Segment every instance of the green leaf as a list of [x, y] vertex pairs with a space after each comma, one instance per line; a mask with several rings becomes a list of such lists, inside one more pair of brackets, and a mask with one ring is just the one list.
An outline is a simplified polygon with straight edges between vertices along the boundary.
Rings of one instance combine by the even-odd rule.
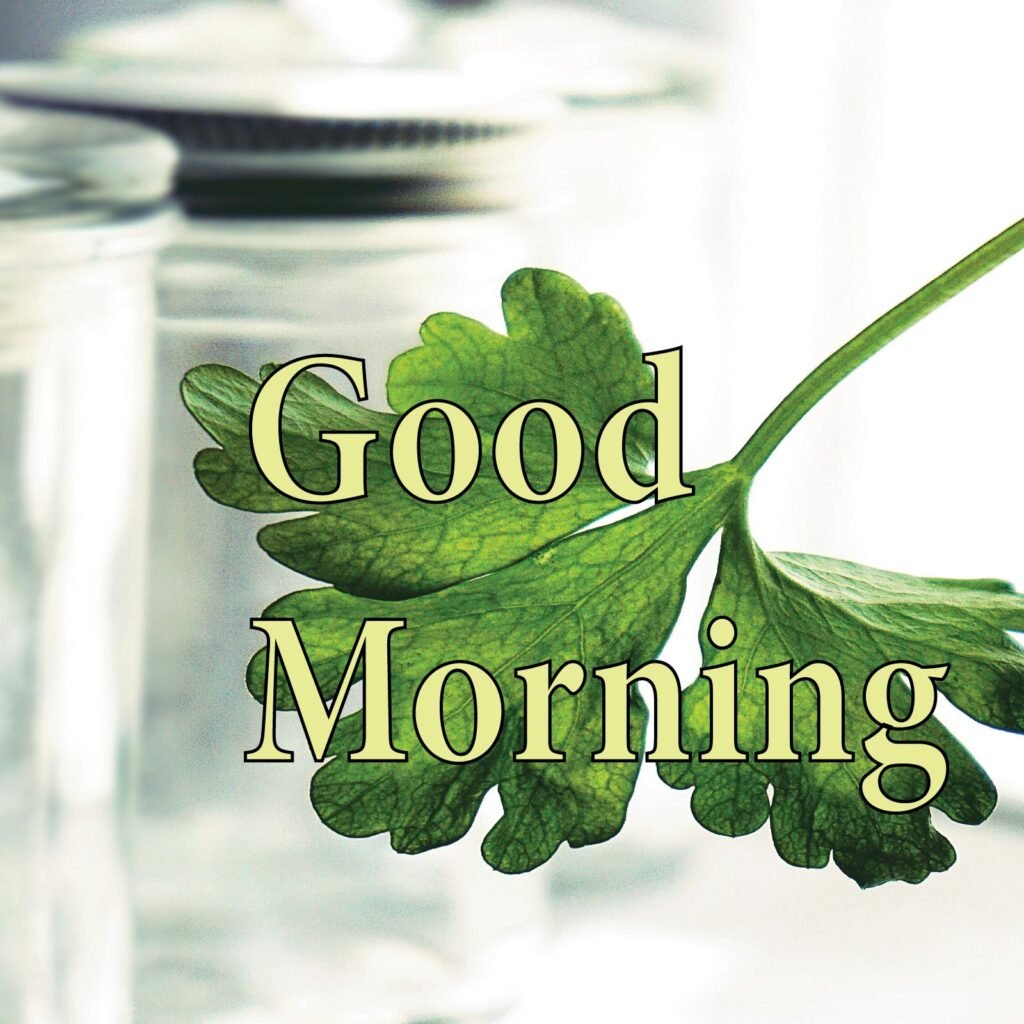
[[[859, 783], [868, 767], [861, 741], [876, 728], [859, 701], [864, 680], [880, 664], [897, 661], [951, 665], [942, 687], [950, 701], [989, 726], [1022, 731], [1022, 650], [1007, 632], [1024, 629], [1023, 599], [1001, 582], [920, 579], [805, 555], [766, 555], [751, 539], [742, 518], [752, 481], [784, 437], [836, 385], [890, 341], [1024, 247], [1024, 220], [987, 242], [875, 321], [821, 363], [784, 398], [728, 464], [691, 476], [696, 495], [655, 506], [614, 525], [573, 533], [621, 504], [602, 487], [591, 460], [600, 425], [621, 405], [652, 397], [652, 378], [620, 307], [552, 271], [522, 270], [507, 281], [502, 296], [507, 338], [455, 313], [437, 314], [422, 326], [422, 346], [396, 359], [388, 383], [389, 400], [399, 413], [426, 400], [449, 399], [469, 410], [481, 428], [485, 452], [503, 416], [520, 403], [542, 399], [559, 402], [580, 422], [587, 444], [588, 464], [570, 495], [548, 505], [528, 505], [509, 496], [487, 462], [472, 489], [451, 504], [425, 505], [409, 497], [393, 479], [386, 448], [397, 418], [354, 405], [312, 374], [293, 385], [282, 414], [285, 456], [297, 479], [313, 491], [335, 486], [335, 449], [318, 441], [322, 430], [377, 430], [381, 440], [368, 449], [368, 498], [327, 506], [298, 504], [269, 489], [252, 461], [247, 420], [258, 383], [224, 367], [197, 367], [182, 384], [186, 405], [219, 445], [197, 456], [196, 474], [211, 498], [255, 513], [308, 513], [262, 529], [259, 544], [281, 563], [340, 588], [298, 592], [270, 607], [268, 615], [296, 620], [326, 697], [331, 697], [363, 618], [404, 616], [410, 625], [393, 640], [395, 741], [411, 754], [403, 765], [348, 762], [345, 755], [361, 743], [360, 713], [341, 720], [328, 762], [313, 779], [313, 803], [328, 826], [350, 836], [390, 831], [395, 848], [412, 852], [454, 841], [468, 829], [486, 792], [497, 785], [505, 812], [484, 841], [485, 858], [505, 872], [526, 870], [550, 857], [562, 841], [577, 846], [606, 839], [620, 828], [639, 765], [591, 762], [602, 740], [598, 686], [553, 696], [555, 744], [567, 750], [566, 763], [519, 763], [511, 758], [521, 741], [523, 709], [514, 667], [579, 660], [588, 668], [656, 658], [674, 622], [693, 560], [725, 522], [718, 580], [703, 624], [726, 614], [740, 627], [730, 654], [738, 659], [741, 749], [759, 751], [766, 736], [757, 668], [830, 659], [846, 680], [844, 722], [854, 762], [663, 763], [660, 774], [673, 786], [693, 789], [692, 810], [702, 825], [730, 836], [755, 831], [769, 819], [780, 855], [796, 865], [823, 866], [829, 858], [864, 887], [892, 879], [918, 880], [953, 863], [953, 847], [933, 828], [930, 807], [903, 814], [880, 814], [861, 797]], [[490, 755], [472, 764], [446, 765], [424, 751], [411, 727], [414, 690], [426, 672], [452, 659], [473, 659], [497, 674], [507, 709], [504, 732]], [[981, 768], [935, 719], [897, 738], [921, 739], [944, 750], [950, 777], [933, 805], [957, 821], [978, 823], [991, 812], [996, 794]], [[707, 682], [702, 677], [683, 694], [681, 722], [683, 748], [701, 751], [711, 742]], [[450, 457], [447, 433], [428, 419], [422, 449], [423, 472], [432, 486], [446, 484]], [[816, 745], [816, 708], [809, 683], [795, 689], [795, 747], [806, 754]], [[626, 440], [632, 474], [647, 478], [652, 460], [652, 423], [637, 416]], [[457, 682], [445, 703], [445, 730], [455, 745], [468, 746], [473, 724]], [[551, 467], [550, 440], [534, 421], [523, 440], [527, 467], [542, 480]], [[920, 793], [919, 772], [898, 766], [887, 771], [882, 786], [897, 800]], [[262, 695], [264, 656], [250, 663], [249, 688]], [[645, 709], [634, 698], [633, 743], [640, 749]], [[911, 698], [895, 684], [891, 689], [900, 714]], [[706, 665], [724, 659], [705, 641]]]
[[[626, 661], [641, 663], [658, 655], [678, 615], [688, 571], [734, 499], [735, 477], [726, 466], [694, 475], [695, 496], [662, 504], [622, 521], [580, 533], [552, 545], [513, 566], [437, 593], [395, 602], [358, 599], [331, 589], [307, 590], [287, 597], [266, 609], [266, 617], [294, 619], [325, 697], [332, 698], [363, 618], [405, 618], [409, 624], [392, 639], [393, 744], [410, 753], [407, 763], [347, 762], [344, 756], [362, 743], [362, 712], [341, 719], [329, 752], [335, 756], [318, 771], [311, 786], [314, 806], [327, 826], [350, 837], [390, 831], [395, 849], [414, 853], [453, 842], [469, 829], [485, 793], [497, 785], [505, 814], [484, 838], [483, 853], [488, 862], [505, 873], [529, 870], [550, 858], [562, 841], [577, 846], [604, 841], [621, 829], [640, 763], [594, 763], [590, 756], [603, 746], [602, 690], [592, 682], [575, 695], [557, 690], [552, 701], [553, 748], [567, 752], [565, 763], [515, 762], [511, 754], [522, 745], [522, 685], [513, 670], [551, 660], [554, 670], [573, 659], [589, 668]], [[412, 701], [418, 684], [429, 671], [457, 656], [488, 668], [503, 691], [506, 723], [496, 748], [477, 762], [451, 766], [426, 753], [413, 730]], [[472, 708], [453, 682], [454, 695], [446, 701], [445, 730], [455, 749], [469, 748], [474, 726]], [[630, 724], [634, 749], [642, 753], [646, 712], [642, 701], [634, 697]], [[262, 650], [249, 665], [249, 688], [262, 700], [266, 666]]]
[[[493, 433], [506, 413], [515, 406], [540, 399], [555, 400], [573, 413], [592, 452], [599, 430], [615, 410], [638, 399], [652, 397], [652, 370], [644, 362], [626, 314], [614, 299], [604, 294], [591, 294], [566, 275], [546, 270], [523, 269], [510, 276], [502, 288], [502, 305], [508, 336], [499, 335], [475, 320], [451, 312], [429, 316], [420, 329], [422, 345], [397, 356], [388, 375], [388, 399], [398, 413], [441, 395], [465, 408], [484, 431]], [[652, 424], [648, 417], [638, 417], [631, 426], [626, 453], [628, 465], [638, 478], [649, 475], [653, 441]]]
[[[283, 446], [289, 466], [298, 481], [310, 491], [328, 491], [337, 483], [337, 449], [318, 440], [322, 430], [376, 430], [381, 438], [367, 449], [367, 497], [331, 505], [306, 504], [287, 498], [266, 485], [253, 460], [248, 433], [249, 415], [259, 382], [224, 366], [200, 366], [189, 372], [181, 386], [186, 407], [221, 447], [200, 451], [195, 464], [197, 479], [212, 499], [235, 508], [261, 513], [312, 512], [264, 527], [258, 535], [260, 546], [273, 558], [292, 569], [355, 594], [392, 599], [430, 592], [507, 565], [623, 505], [601, 484], [590, 456], [598, 428], [619, 406], [653, 397], [653, 375], [619, 306], [605, 295], [590, 295], [568, 277], [550, 271], [532, 270], [518, 272], [506, 284], [502, 298], [509, 338], [453, 313], [431, 317], [422, 328], [424, 345], [398, 358], [389, 377], [389, 395], [399, 412], [425, 400], [443, 397], [466, 407], [481, 427], [484, 456], [477, 481], [458, 501], [432, 505], [414, 499], [397, 484], [391, 469], [388, 447], [397, 416], [372, 411], [344, 397], [314, 374], [303, 374], [291, 387], [282, 415]], [[578, 419], [589, 447], [581, 478], [567, 495], [552, 504], [533, 505], [512, 497], [497, 477], [490, 459], [492, 432], [506, 412], [526, 400], [555, 399]], [[441, 489], [447, 480], [450, 444], [443, 426], [426, 421], [422, 460], [427, 481]], [[628, 435], [628, 460], [638, 479], [647, 476], [652, 456], [649, 417], [635, 417]], [[528, 470], [542, 482], [551, 465], [551, 442], [542, 425], [528, 426], [524, 445]]]
[[[797, 669], [812, 661], [829, 660], [844, 681], [846, 746], [857, 758], [852, 762], [700, 762], [659, 764], [661, 778], [676, 788], [694, 787], [691, 809], [699, 822], [711, 831], [735, 836], [755, 831], [770, 816], [774, 844], [784, 860], [803, 867], [822, 867], [831, 855], [840, 869], [866, 887], [897, 878], [915, 882], [954, 863], [954, 848], [933, 828], [929, 807], [902, 814], [878, 812], [860, 796], [859, 781], [874, 765], [860, 744], [879, 727], [865, 712], [861, 690], [873, 670], [894, 660], [951, 667], [940, 689], [958, 707], [985, 724], [1018, 731], [1024, 730], [1024, 652], [1006, 631], [1024, 629], [1024, 598], [1000, 582], [921, 579], [832, 559], [796, 554], [765, 554], [739, 523], [724, 530], [718, 576], [701, 629], [705, 666], [736, 660], [738, 685], [738, 749], [752, 753], [765, 747], [764, 683], [755, 676], [759, 668], [791, 662]], [[924, 725], [893, 737], [931, 742], [945, 752], [950, 767], [946, 785], [932, 804], [957, 822], [976, 824], [988, 817], [995, 803], [995, 788], [974, 760], [933, 717]], [[704, 676], [683, 693], [683, 748], [701, 752], [710, 746], [709, 684]], [[799, 681], [793, 689], [794, 750], [806, 753], [817, 743], [817, 702], [813, 683]], [[882, 783], [898, 799], [912, 799], [921, 788], [913, 770], [891, 768]], [[707, 641], [707, 625], [717, 616], [728, 616], [737, 626], [737, 641], [723, 653]], [[908, 687], [898, 680], [901, 695], [909, 708]]]

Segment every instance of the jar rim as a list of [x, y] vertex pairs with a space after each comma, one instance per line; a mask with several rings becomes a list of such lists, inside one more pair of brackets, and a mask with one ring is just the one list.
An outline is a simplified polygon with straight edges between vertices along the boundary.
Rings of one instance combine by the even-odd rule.
[[168, 198], [177, 161], [176, 147], [161, 134], [122, 121], [71, 114], [34, 111], [0, 104], [0, 270], [21, 269], [130, 255], [155, 248], [166, 241], [173, 214]]
[[167, 244], [175, 234], [181, 218], [177, 208], [173, 203], [165, 202], [154, 206], [122, 210], [104, 217], [98, 214], [71, 219], [63, 223], [21, 224], [11, 227], [0, 223], [0, 273], [31, 271], [103, 260], [125, 258], [157, 251]]

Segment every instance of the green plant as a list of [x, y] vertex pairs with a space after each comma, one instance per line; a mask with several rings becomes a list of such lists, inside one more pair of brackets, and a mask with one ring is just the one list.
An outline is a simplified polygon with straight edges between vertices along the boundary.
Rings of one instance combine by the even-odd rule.
[[[264, 526], [258, 542], [273, 559], [330, 586], [291, 594], [269, 607], [265, 617], [295, 619], [320, 686], [339, 678], [364, 618], [406, 618], [409, 628], [394, 638], [394, 746], [410, 752], [404, 763], [358, 763], [345, 759], [363, 740], [360, 713], [342, 718], [311, 788], [313, 805], [327, 826], [350, 837], [390, 831], [394, 849], [413, 853], [456, 841], [467, 831], [486, 792], [497, 785], [505, 812], [483, 840], [485, 860], [504, 872], [526, 871], [548, 859], [562, 842], [577, 846], [608, 840], [621, 828], [641, 761], [595, 762], [591, 756], [602, 744], [602, 700], [595, 687], [551, 695], [552, 740], [565, 762], [514, 761], [524, 711], [521, 685], [501, 673], [529, 663], [641, 664], [658, 656], [677, 618], [690, 568], [714, 534], [723, 532], [718, 575], [701, 630], [706, 665], [724, 656], [706, 637], [711, 619], [728, 616], [739, 634], [725, 657], [736, 661], [739, 680], [753, 679], [756, 667], [828, 657], [847, 679], [865, 679], [883, 660], [950, 666], [939, 690], [968, 715], [995, 728], [1024, 731], [1024, 651], [1007, 632], [1024, 629], [1024, 599], [1001, 582], [919, 579], [826, 558], [762, 552], [747, 529], [747, 496], [758, 470], [803, 416], [848, 374], [913, 324], [1024, 246], [1024, 220], [1009, 228], [880, 318], [822, 363], [784, 399], [731, 461], [686, 476], [696, 493], [579, 532], [623, 503], [605, 489], [589, 456], [576, 486], [560, 501], [532, 506], [511, 496], [487, 464], [467, 494], [445, 505], [417, 502], [396, 483], [386, 450], [398, 416], [368, 411], [309, 374], [295, 382], [284, 404], [281, 429], [287, 464], [309, 490], [329, 490], [337, 475], [337, 452], [320, 441], [321, 429], [377, 431], [381, 441], [367, 451], [367, 497], [332, 505], [302, 504], [270, 488], [253, 461], [248, 416], [260, 383], [226, 366], [198, 366], [182, 383], [186, 406], [219, 445], [196, 456], [196, 477], [213, 500], [259, 513], [309, 513]], [[616, 408], [652, 397], [652, 380], [623, 312], [614, 301], [551, 271], [523, 270], [509, 278], [502, 292], [507, 337], [454, 313], [432, 316], [421, 328], [422, 345], [396, 358], [388, 375], [388, 400], [398, 415], [419, 403], [444, 397], [468, 410], [487, 444], [510, 408], [535, 399], [555, 399], [575, 416], [591, 457], [599, 430]], [[820, 868], [830, 859], [864, 887], [895, 879], [918, 881], [956, 859], [950, 843], [935, 830], [928, 805], [900, 815], [881, 812], [862, 800], [859, 784], [872, 765], [860, 749], [876, 725], [851, 694], [844, 708], [846, 737], [856, 757], [845, 763], [664, 761], [658, 767], [665, 783], [693, 790], [692, 811], [702, 826], [724, 835], [746, 835], [770, 820], [777, 851], [791, 864]], [[506, 715], [503, 736], [486, 756], [470, 764], [452, 765], [428, 755], [416, 741], [411, 706], [418, 681], [452, 655], [490, 667], [503, 686]], [[932, 743], [946, 753], [949, 777], [933, 805], [958, 822], [981, 823], [995, 807], [995, 788], [973, 758], [937, 721], [929, 720], [900, 739]], [[683, 691], [680, 733], [688, 750], [705, 750], [712, 739], [708, 682], [703, 676]], [[737, 727], [740, 748], [757, 751], [765, 742], [763, 695], [741, 685]], [[794, 688], [794, 750], [805, 756], [817, 743], [814, 689], [805, 681]], [[448, 438], [427, 424], [421, 452], [425, 479], [445, 481], [449, 467]], [[453, 746], [471, 741], [474, 725], [471, 704], [453, 687], [444, 722]], [[640, 422], [629, 431], [628, 462], [635, 478], [650, 472], [654, 434]], [[541, 480], [550, 469], [550, 437], [528, 430], [525, 461]], [[920, 782], [912, 769], [892, 768], [885, 788], [910, 799]], [[633, 693], [630, 732], [633, 750], [642, 750], [647, 708]], [[248, 688], [263, 698], [265, 651], [249, 663]], [[908, 690], [896, 681], [895, 706], [909, 708]]]

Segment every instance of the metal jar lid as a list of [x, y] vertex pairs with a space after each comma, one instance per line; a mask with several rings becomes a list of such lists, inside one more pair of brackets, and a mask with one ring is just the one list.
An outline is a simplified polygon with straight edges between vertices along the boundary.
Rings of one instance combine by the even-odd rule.
[[37, 63], [0, 65], [0, 96], [27, 109], [58, 110], [121, 118], [163, 133], [176, 142], [183, 157], [178, 177], [178, 196], [191, 211], [295, 215], [300, 214], [458, 210], [507, 206], [525, 144], [558, 107], [493, 76], [475, 76], [429, 68], [269, 67], [257, 73], [232, 67], [94, 66]]

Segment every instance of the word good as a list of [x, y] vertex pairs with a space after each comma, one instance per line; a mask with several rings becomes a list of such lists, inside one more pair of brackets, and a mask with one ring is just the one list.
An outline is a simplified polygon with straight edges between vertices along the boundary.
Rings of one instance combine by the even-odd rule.
[[[690, 495], [694, 491], [682, 479], [681, 442], [682, 395], [681, 348], [644, 355], [643, 360], [655, 368], [655, 398], [630, 402], [612, 413], [599, 432], [596, 443], [597, 472], [606, 488], [619, 499], [635, 504], [652, 496], [658, 501]], [[327, 492], [310, 492], [294, 479], [286, 464], [281, 428], [281, 413], [289, 387], [300, 373], [319, 366], [340, 370], [350, 381], [360, 402], [367, 398], [364, 360], [344, 356], [318, 355], [296, 359], [280, 367], [261, 384], [252, 407], [250, 429], [253, 457], [264, 478], [283, 496], [306, 503], [326, 504], [366, 497], [366, 461], [368, 445], [379, 440], [378, 431], [321, 431], [320, 439], [337, 447], [339, 463], [337, 485]], [[508, 492], [527, 503], [548, 503], [564, 496], [579, 479], [584, 463], [584, 433], [571, 412], [556, 402], [539, 400], [523, 403], [507, 412], [493, 436], [492, 457], [498, 477]], [[402, 414], [390, 438], [390, 457], [396, 479], [409, 495], [426, 503], [446, 503], [468, 491], [480, 470], [482, 446], [480, 431], [468, 413], [454, 402], [435, 400], [420, 403]], [[524, 430], [532, 416], [544, 417], [551, 432], [554, 465], [549, 484], [539, 491], [530, 482], [524, 449]], [[652, 417], [655, 425], [653, 480], [638, 481], [625, 460], [626, 432], [634, 416], [642, 414]], [[422, 433], [430, 416], [447, 425], [451, 455], [447, 482], [438, 489], [426, 481], [422, 457]]]

